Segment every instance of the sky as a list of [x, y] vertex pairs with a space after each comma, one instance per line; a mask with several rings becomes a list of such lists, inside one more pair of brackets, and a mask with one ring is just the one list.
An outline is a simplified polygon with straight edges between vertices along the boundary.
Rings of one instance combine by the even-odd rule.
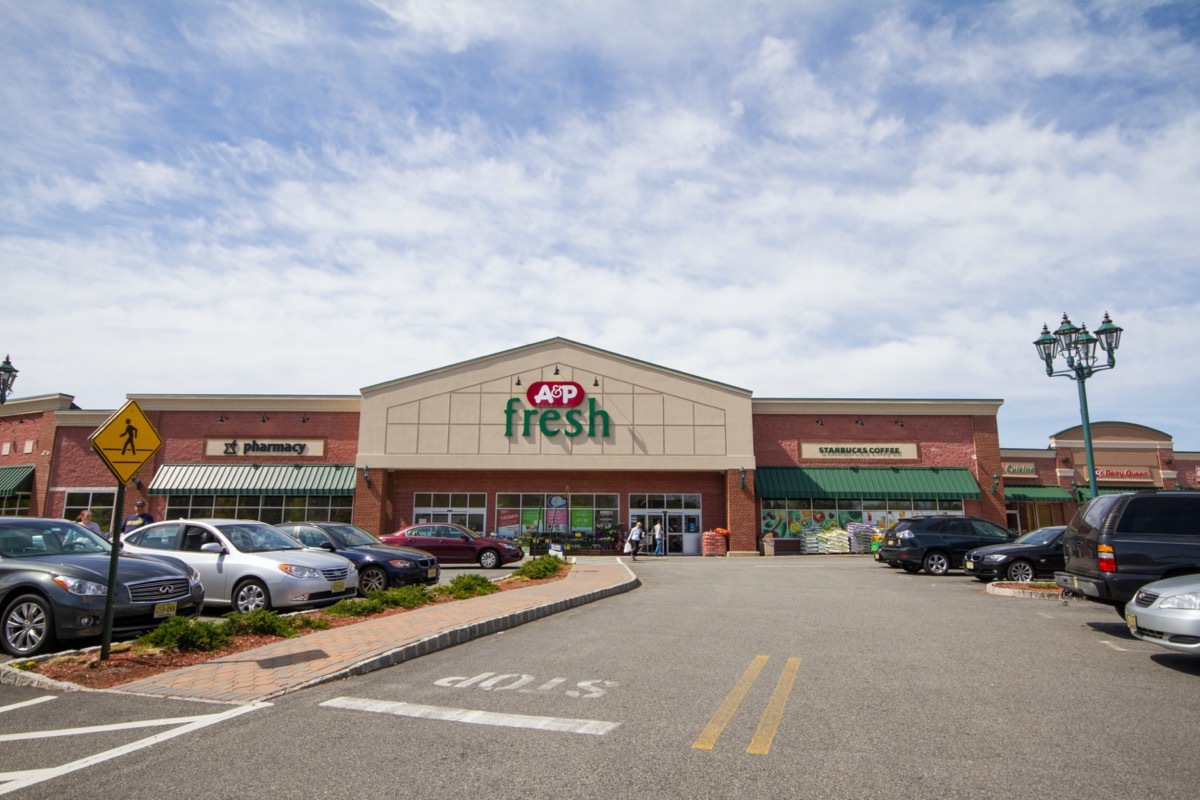
[[361, 388], [558, 337], [777, 398], [998, 399], [1001, 446], [1036, 449], [1081, 420], [1076, 384], [1047, 374], [1032, 345], [1044, 323], [1098, 326], [1107, 311], [1124, 332], [1115, 367], [1086, 381], [1091, 420], [1141, 423], [1171, 435], [1176, 451], [1200, 451], [1200, 353], [1184, 324], [1200, 315], [1200, 4], [1190, 0], [1016, 0], [1009, 2], [794, 0], [459, 0], [227, 0], [0, 0], [0, 349], [20, 372], [12, 398], [68, 393], [82, 409], [115, 409], [131, 394], [357, 394]]

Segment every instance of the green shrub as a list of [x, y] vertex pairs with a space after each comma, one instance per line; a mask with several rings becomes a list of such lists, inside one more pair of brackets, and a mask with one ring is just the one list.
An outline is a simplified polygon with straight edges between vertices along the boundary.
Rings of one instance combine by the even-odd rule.
[[224, 615], [230, 631], [234, 636], [247, 634], [264, 635], [271, 635], [288, 638], [297, 636], [297, 624], [293, 618], [280, 616], [275, 612], [264, 609], [257, 609], [249, 612], [232, 612]]
[[143, 635], [138, 641], [147, 645], [169, 649], [211, 651], [219, 649], [229, 643], [233, 636], [226, 622], [217, 623], [185, 617], [172, 617], [161, 624], [158, 628]]
[[385, 609], [384, 603], [376, 599], [353, 599], [349, 598], [341, 600], [325, 609], [324, 613], [336, 616], [368, 616], [379, 612]]
[[531, 579], [540, 579], [554, 577], [565, 566], [565, 562], [555, 556], [545, 555], [526, 562], [511, 573], [515, 576]]
[[329, 621], [317, 616], [306, 614], [302, 614], [293, 618], [298, 629], [324, 630], [331, 627]]
[[450, 596], [456, 599], [466, 599], [472, 597], [489, 594], [500, 589], [491, 580], [479, 574], [469, 573], [456, 576], [445, 589]]
[[386, 608], [395, 608], [400, 607], [408, 609], [414, 608], [427, 604], [431, 601], [428, 591], [424, 585], [410, 585], [404, 587], [373, 591], [368, 596], [368, 600], [376, 600], [382, 603]]

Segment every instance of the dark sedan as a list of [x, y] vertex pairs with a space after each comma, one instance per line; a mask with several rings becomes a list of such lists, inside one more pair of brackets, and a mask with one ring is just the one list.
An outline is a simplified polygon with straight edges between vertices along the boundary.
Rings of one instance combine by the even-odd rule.
[[1023, 535], [1012, 543], [978, 548], [968, 553], [964, 561], [964, 572], [982, 581], [989, 581], [1001, 578], [1016, 582], [1029, 582], [1040, 576], [1052, 577], [1055, 570], [1062, 570], [1064, 566], [1063, 539], [1066, 526], [1052, 526], [1034, 530]]
[[524, 550], [512, 541], [484, 536], [457, 524], [443, 523], [412, 524], [382, 538], [384, 542], [401, 546], [412, 546], [430, 552], [443, 564], [477, 563], [483, 569], [491, 569], [522, 560], [525, 555]]
[[372, 591], [415, 584], [435, 585], [439, 582], [440, 569], [437, 559], [429, 553], [413, 548], [385, 544], [369, 533], [350, 524], [322, 522], [281, 523], [275, 526], [305, 546], [324, 549], [355, 562], [359, 575], [359, 593], [364, 597]]
[[[0, 519], [0, 644], [12, 656], [29, 657], [44, 651], [56, 642], [102, 635], [111, 547], [110, 542], [77, 524], [61, 520], [17, 517]], [[113, 633], [120, 634], [152, 630], [167, 618], [178, 615], [197, 615], [203, 607], [204, 593], [197, 574], [178, 561], [123, 553], [118, 556], [117, 581], [114, 594]]]

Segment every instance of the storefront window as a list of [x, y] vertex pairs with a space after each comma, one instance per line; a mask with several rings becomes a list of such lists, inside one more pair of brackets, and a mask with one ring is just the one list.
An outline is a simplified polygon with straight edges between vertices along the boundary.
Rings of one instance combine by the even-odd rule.
[[0, 515], [7, 516], [28, 516], [30, 504], [30, 493], [25, 493], [19, 492], [7, 497], [0, 497]]
[[615, 494], [527, 494], [501, 493], [496, 496], [497, 515], [496, 522], [497, 535], [517, 539], [532, 552], [544, 552], [551, 543], [562, 544], [565, 550], [613, 550], [618, 542], [619, 526], [618, 514], [619, 496]]
[[425, 493], [419, 492], [414, 494], [414, 520], [416, 524], [436, 522], [446, 522], [461, 525], [479, 533], [486, 533], [485, 524], [487, 504], [487, 495], [483, 493]]
[[115, 501], [115, 491], [73, 491], [66, 494], [63, 518], [74, 521], [81, 511], [87, 509], [92, 511], [93, 519], [106, 534], [111, 531], [111, 526]]
[[353, 498], [338, 496], [272, 495], [267, 496], [249, 495], [216, 495], [176, 496], [169, 496], [165, 519], [196, 519], [213, 517], [256, 520], [271, 524], [309, 521], [351, 523], [352, 519]]

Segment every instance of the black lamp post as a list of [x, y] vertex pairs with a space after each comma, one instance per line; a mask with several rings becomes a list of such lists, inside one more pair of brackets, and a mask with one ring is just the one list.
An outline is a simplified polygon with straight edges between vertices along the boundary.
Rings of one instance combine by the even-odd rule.
[[[1115, 367], [1115, 352], [1118, 348], [1123, 330], [1112, 322], [1107, 311], [1095, 334], [1088, 332], [1086, 325], [1081, 328], [1074, 326], [1064, 311], [1062, 322], [1057, 330], [1052, 334], [1044, 323], [1042, 334], [1033, 342], [1046, 366], [1047, 376], [1063, 376], [1075, 381], [1078, 388], [1082, 425], [1091, 497], [1096, 497], [1098, 492], [1085, 386], [1086, 379], [1095, 373]], [[1055, 371], [1053, 361], [1059, 354], [1065, 358], [1065, 369]], [[1107, 364], [1097, 365], [1097, 345], [1107, 354]]]
[[16, 379], [18, 371], [12, 364], [8, 355], [0, 365], [0, 405], [3, 405], [5, 401], [12, 391], [12, 386]]

